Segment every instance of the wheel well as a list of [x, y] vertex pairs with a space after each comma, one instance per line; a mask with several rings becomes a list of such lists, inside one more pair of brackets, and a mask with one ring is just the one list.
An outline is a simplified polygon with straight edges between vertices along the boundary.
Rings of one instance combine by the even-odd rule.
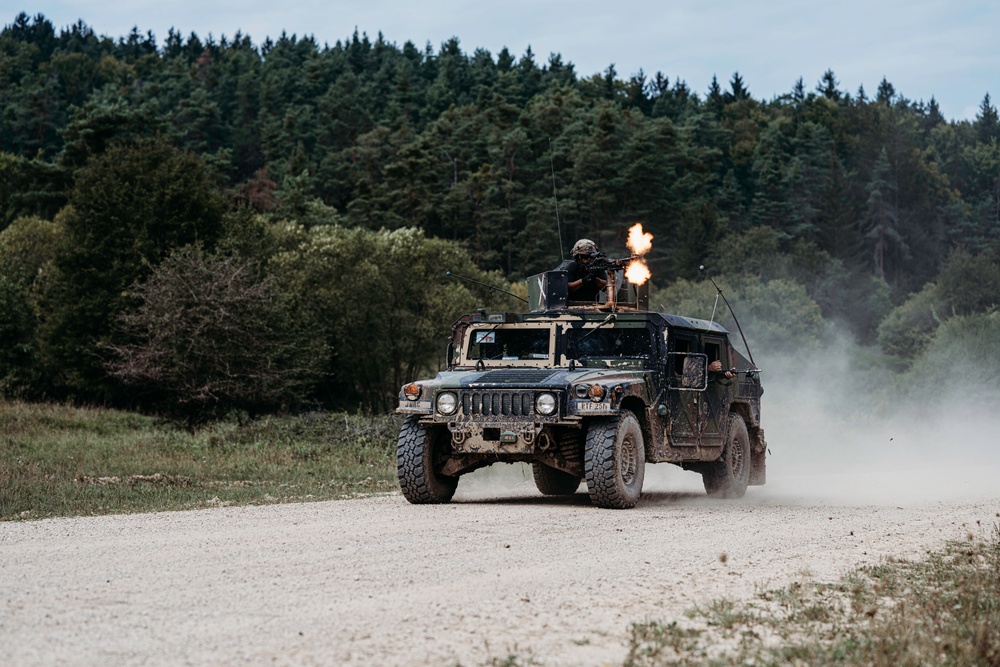
[[752, 423], [749, 408], [745, 403], [732, 403], [730, 406], [730, 412], [735, 413], [741, 416], [747, 426], [748, 430], [752, 427]]
[[751, 442], [751, 448], [755, 451], [763, 447], [761, 443], [760, 429], [759, 425], [754, 425], [751, 415], [750, 409], [748, 404], [742, 402], [738, 403], [733, 402], [730, 407], [730, 412], [741, 416], [746, 426]]
[[646, 409], [645, 405], [641, 399], [635, 396], [628, 396], [623, 399], [620, 407], [631, 411], [639, 421], [647, 456], [650, 454], [650, 448], [652, 441], [652, 435], [647, 418]]

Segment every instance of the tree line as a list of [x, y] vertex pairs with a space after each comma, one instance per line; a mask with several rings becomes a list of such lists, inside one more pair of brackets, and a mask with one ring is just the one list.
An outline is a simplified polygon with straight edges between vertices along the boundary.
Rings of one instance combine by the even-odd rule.
[[723, 86], [714, 77], [703, 93], [660, 72], [622, 77], [613, 69], [583, 77], [559, 54], [464, 52], [456, 37], [433, 49], [354, 34], [332, 45], [283, 33], [256, 46], [247, 35], [204, 39], [170, 31], [162, 44], [135, 29], [125, 37], [98, 36], [82, 21], [58, 31], [44, 16], [21, 13], [0, 34], [0, 391], [11, 394], [146, 405], [187, 415], [215, 415], [226, 409], [266, 409], [314, 403], [385, 408], [400, 384], [436, 363], [451, 318], [496, 296], [442, 278], [447, 268], [508, 286], [554, 265], [577, 237], [592, 237], [610, 252], [623, 252], [628, 226], [639, 220], [655, 238], [650, 260], [656, 294], [672, 309], [683, 289], [694, 289], [703, 263], [761, 304], [782, 303], [768, 323], [837, 322], [905, 367], [926, 350], [941, 325], [951, 317], [988, 316], [998, 301], [997, 255], [1000, 242], [1000, 119], [987, 93], [974, 121], [945, 119], [935, 100], [911, 101], [884, 79], [874, 93], [844, 91], [830, 70], [809, 90], [800, 78], [785, 95], [757, 100], [738, 72]]

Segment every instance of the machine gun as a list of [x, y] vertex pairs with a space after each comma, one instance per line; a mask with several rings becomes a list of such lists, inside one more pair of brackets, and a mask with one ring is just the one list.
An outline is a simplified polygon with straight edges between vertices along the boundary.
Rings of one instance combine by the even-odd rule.
[[635, 253], [626, 258], [610, 258], [603, 252], [590, 253], [591, 261], [584, 267], [588, 275], [595, 276], [598, 271], [607, 271], [607, 283], [606, 287], [607, 299], [607, 306], [613, 313], [616, 308], [617, 289], [615, 272], [619, 270], [623, 271], [627, 270], [631, 262], [639, 258]]
[[625, 270], [633, 260], [638, 259], [638, 255], [631, 255], [626, 258], [620, 258], [616, 259], [607, 257], [606, 253], [600, 252], [590, 254], [591, 261], [586, 267], [588, 272], [592, 272], [604, 270], [606, 271]]

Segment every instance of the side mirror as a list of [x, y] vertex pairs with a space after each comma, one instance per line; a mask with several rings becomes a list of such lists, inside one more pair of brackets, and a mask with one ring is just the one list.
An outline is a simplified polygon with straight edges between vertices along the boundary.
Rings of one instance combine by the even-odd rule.
[[451, 367], [454, 363], [455, 345], [453, 341], [448, 343], [446, 350], [446, 366]]

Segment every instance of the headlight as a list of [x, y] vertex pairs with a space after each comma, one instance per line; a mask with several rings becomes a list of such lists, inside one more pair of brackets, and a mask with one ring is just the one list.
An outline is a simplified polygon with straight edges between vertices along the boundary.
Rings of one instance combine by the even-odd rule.
[[590, 398], [594, 402], [601, 402], [605, 395], [605, 390], [603, 386], [598, 384], [594, 384], [590, 386], [589, 393]]
[[450, 392], [443, 392], [438, 394], [436, 403], [438, 412], [444, 415], [450, 415], [454, 413], [457, 407], [457, 398], [455, 394]]
[[538, 413], [546, 416], [551, 415], [556, 411], [557, 403], [555, 396], [550, 393], [541, 393], [536, 400], [536, 409]]
[[578, 399], [583, 399], [588, 397], [589, 386], [585, 384], [580, 384], [575, 387], [575, 394]]
[[416, 401], [420, 397], [421, 393], [421, 386], [415, 383], [411, 383], [403, 387], [403, 392], [406, 398], [411, 401]]

